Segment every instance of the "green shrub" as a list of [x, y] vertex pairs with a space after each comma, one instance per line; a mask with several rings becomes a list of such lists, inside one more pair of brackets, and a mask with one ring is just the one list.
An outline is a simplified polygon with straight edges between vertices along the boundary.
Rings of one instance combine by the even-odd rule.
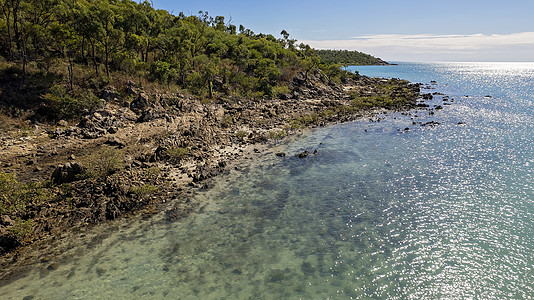
[[353, 96], [353, 98], [351, 101], [351, 106], [358, 108], [371, 108], [375, 106], [378, 106], [378, 97], [369, 96], [361, 97], [357, 96]]
[[145, 173], [148, 178], [153, 178], [157, 176], [161, 172], [161, 168], [155, 167], [150, 167]]
[[145, 185], [137, 187], [133, 187], [131, 188], [131, 192], [141, 197], [143, 197], [154, 193], [157, 192], [158, 188], [156, 186], [148, 184], [145, 184]]
[[249, 136], [249, 132], [248, 131], [240, 130], [235, 133], [235, 136], [242, 139]]
[[9, 232], [15, 236], [17, 240], [22, 241], [27, 235], [27, 234], [31, 232], [33, 228], [33, 223], [31, 219], [26, 220], [20, 219], [22, 218], [17, 218], [16, 223], [13, 227], [9, 229]]
[[169, 147], [166, 152], [168, 156], [175, 159], [179, 159], [188, 154], [189, 152], [190, 151], [186, 148], [180, 147]]
[[303, 128], [315, 123], [319, 120], [319, 116], [316, 112], [311, 114], [302, 116], [295, 119], [291, 121], [289, 125], [289, 129], [298, 129]]
[[283, 130], [271, 130], [273, 131], [269, 131], [269, 135], [270, 139], [276, 140], [280, 140], [286, 136], [287, 136], [287, 133]]
[[54, 196], [45, 182], [41, 183], [21, 183], [17, 181], [14, 175], [0, 172], [0, 214], [9, 216], [15, 220], [15, 225], [8, 230], [15, 238], [19, 242], [23, 241], [27, 235], [33, 228], [33, 223], [31, 219], [26, 219], [28, 214], [27, 210], [27, 206], [32, 203], [39, 203], [48, 202], [54, 199]]
[[99, 179], [104, 178], [115, 173], [124, 169], [123, 152], [115, 148], [105, 147], [100, 152], [96, 152], [90, 155], [83, 160], [82, 163], [85, 168], [84, 176], [88, 178]]
[[33, 202], [45, 202], [53, 199], [53, 195], [45, 183], [22, 183], [18, 182], [13, 174], [4, 173], [0, 173], [0, 213], [5, 214], [14, 214], [19, 213], [24, 214], [27, 204]]
[[351, 98], [352, 98], [351, 107], [365, 109], [376, 107], [391, 108], [396, 108], [401, 107], [409, 103], [410, 99], [414, 99], [418, 96], [415, 91], [408, 88], [404, 87], [407, 83], [405, 80], [391, 79], [387, 81], [375, 86], [376, 88], [375, 92], [373, 96], [363, 96], [356, 93], [352, 93]]
[[46, 106], [40, 109], [40, 112], [52, 119], [79, 119], [86, 113], [90, 113], [94, 111], [99, 107], [100, 103], [99, 99], [93, 94], [87, 91], [82, 92], [77, 95], [73, 95], [72, 93], [68, 93], [61, 85], [54, 85], [49, 89], [47, 93], [42, 96]]
[[159, 60], [153, 62], [150, 67], [150, 74], [153, 78], [157, 80], [162, 84], [166, 84], [170, 82], [175, 77], [177, 72], [168, 62], [160, 61]]
[[272, 89], [273, 96], [278, 97], [285, 94], [288, 94], [292, 91], [285, 85], [276, 85], [278, 86], [274, 86]]

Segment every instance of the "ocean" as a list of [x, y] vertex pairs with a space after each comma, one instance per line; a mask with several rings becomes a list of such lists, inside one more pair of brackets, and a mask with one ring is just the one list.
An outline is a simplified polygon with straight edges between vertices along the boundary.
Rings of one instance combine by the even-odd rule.
[[[434, 99], [427, 102], [433, 110], [414, 110], [407, 113], [393, 113], [359, 121], [318, 128], [288, 139], [251, 161], [217, 179], [214, 188], [195, 196], [202, 206], [187, 218], [172, 222], [162, 214], [134, 223], [125, 220], [109, 224], [105, 234], [65, 251], [64, 259], [50, 267], [50, 261], [37, 265], [27, 275], [0, 288], [3, 299], [534, 299], [534, 63], [400, 63], [394, 66], [361, 66], [348, 68], [372, 77], [400, 78], [423, 83], [425, 93], [434, 93]], [[312, 152], [317, 149], [317, 153], [301, 160], [293, 155], [306, 150]], [[277, 152], [287, 152], [287, 157], [276, 157]]]

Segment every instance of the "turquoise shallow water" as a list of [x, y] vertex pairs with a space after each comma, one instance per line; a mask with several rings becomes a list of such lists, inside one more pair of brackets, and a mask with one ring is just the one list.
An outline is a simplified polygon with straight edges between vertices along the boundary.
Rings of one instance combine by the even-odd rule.
[[[440, 95], [430, 103], [445, 107], [431, 115], [426, 111], [382, 116], [380, 122], [360, 121], [321, 128], [289, 141], [251, 163], [244, 169], [219, 178], [214, 189], [198, 195], [204, 207], [187, 219], [170, 223], [161, 215], [135, 224], [116, 223], [108, 234], [94, 243], [69, 250], [70, 259], [49, 270], [50, 262], [37, 266], [27, 276], [0, 288], [2, 299], [21, 299], [28, 296], [38, 299], [170, 299], [532, 299], [534, 294], [534, 136], [534, 64], [504, 63], [419, 64], [402, 63], [397, 66], [357, 68], [363, 75], [397, 77], [429, 84], [429, 91], [448, 94], [450, 101], [444, 101]], [[302, 159], [294, 158], [293, 153], [318, 149], [317, 155]], [[433, 128], [413, 123], [430, 121], [441, 123]], [[286, 159], [274, 156], [279, 150], [290, 154]]]

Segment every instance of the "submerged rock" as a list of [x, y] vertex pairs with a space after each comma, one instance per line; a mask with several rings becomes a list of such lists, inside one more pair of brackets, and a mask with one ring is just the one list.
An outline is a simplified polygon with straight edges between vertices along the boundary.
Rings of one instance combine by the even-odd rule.
[[420, 125], [422, 126], [426, 126], [433, 127], [439, 125], [440, 125], [440, 123], [435, 121], [429, 121], [431, 122], [427, 122]]
[[296, 157], [300, 158], [304, 158], [308, 156], [309, 156], [310, 152], [309, 154], [309, 151], [305, 150], [307, 151], [301, 152], [303, 153], [296, 154]]
[[195, 171], [192, 175], [193, 182], [196, 183], [200, 182], [207, 179], [211, 178], [219, 174], [221, 172], [217, 169], [209, 166], [204, 165], [202, 166], [198, 166]]
[[424, 103], [420, 103], [416, 104], [416, 107], [424, 108], [428, 108], [429, 106], [428, 104]]
[[433, 95], [431, 93], [427, 93], [427, 94], [420, 95], [422, 96], [422, 99], [427, 100], [431, 100], [433, 99]]

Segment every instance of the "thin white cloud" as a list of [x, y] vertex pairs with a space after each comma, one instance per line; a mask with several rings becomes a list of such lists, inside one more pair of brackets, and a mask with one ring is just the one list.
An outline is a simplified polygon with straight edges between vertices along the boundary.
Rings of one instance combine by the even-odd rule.
[[407, 59], [434, 60], [456, 60], [467, 59], [490, 60], [515, 60], [534, 61], [534, 32], [524, 32], [509, 34], [494, 34], [488, 35], [482, 34], [460, 35], [456, 34], [444, 35], [425, 34], [415, 35], [386, 34], [382, 35], [362, 35], [343, 40], [301, 41], [315, 48], [322, 49], [337, 49], [358, 50], [388, 59], [399, 60]]

